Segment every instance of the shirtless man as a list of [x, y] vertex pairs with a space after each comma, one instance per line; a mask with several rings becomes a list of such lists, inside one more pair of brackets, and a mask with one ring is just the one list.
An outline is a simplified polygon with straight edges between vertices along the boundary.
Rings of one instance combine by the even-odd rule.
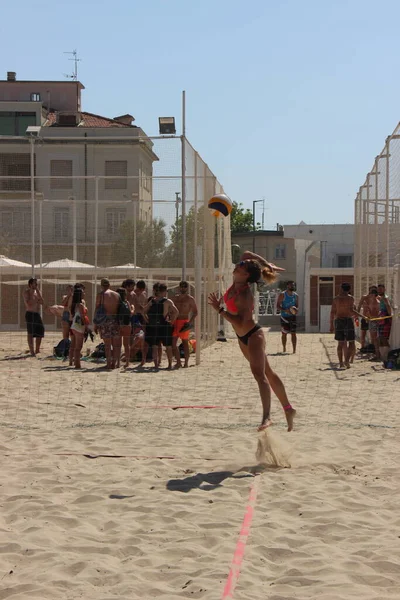
[[386, 294], [385, 284], [378, 284], [377, 288], [378, 290], [378, 298], [380, 305], [379, 316], [386, 317], [379, 321], [378, 322], [378, 341], [380, 349], [380, 355], [383, 360], [387, 360], [387, 355], [390, 349], [389, 341], [392, 322], [392, 311], [388, 296]]
[[168, 360], [168, 370], [172, 369], [172, 339], [173, 325], [177, 317], [179, 311], [173, 302], [167, 298], [167, 286], [162, 283], [155, 285], [156, 296], [150, 299], [144, 310], [147, 318], [146, 335], [147, 344], [152, 347], [152, 352], [155, 368], [158, 369], [160, 365], [159, 356], [159, 344], [164, 344]]
[[337, 352], [340, 368], [346, 367], [348, 370], [350, 367], [350, 362], [355, 352], [355, 333], [353, 317], [358, 314], [355, 309], [354, 298], [349, 294], [351, 287], [349, 283], [342, 283], [340, 294], [334, 298], [332, 305], [330, 316], [330, 331], [335, 333], [335, 339], [338, 343]]
[[375, 350], [375, 355], [371, 360], [380, 360], [380, 354], [378, 332], [379, 327], [378, 325], [379, 321], [377, 320], [379, 316], [380, 304], [377, 286], [374, 285], [369, 287], [369, 294], [365, 296], [362, 306], [364, 316], [369, 320], [369, 331], [371, 342], [374, 346]]
[[[43, 305], [43, 300], [36, 278], [31, 278], [28, 282], [28, 288], [23, 293], [23, 298], [26, 310], [25, 317], [27, 328], [27, 336], [28, 344], [31, 356], [40, 353], [40, 348], [42, 339], [44, 336], [44, 327], [40, 313], [40, 306]], [[35, 349], [34, 351], [33, 338], [36, 338]]]
[[[138, 350], [141, 354], [141, 366], [145, 366], [148, 349], [148, 346], [145, 340], [145, 324], [144, 309], [148, 301], [146, 290], [146, 283], [142, 280], [138, 280], [134, 292], [135, 295], [134, 300], [134, 313], [132, 317], [132, 339], [131, 343], [132, 347], [132, 352], [135, 356]], [[159, 356], [161, 362], [162, 348], [160, 345]]]
[[[366, 335], [369, 328], [368, 320], [363, 316], [361, 317], [360, 328], [360, 338], [361, 348], [364, 348], [366, 345]], [[357, 307], [357, 312], [363, 311], [363, 315], [364, 313], [363, 306], [368, 296], [368, 294], [366, 294], [361, 297]], [[370, 286], [370, 290], [372, 289]], [[374, 287], [376, 286], [371, 286]]]
[[120, 297], [118, 293], [110, 289], [110, 281], [104, 277], [101, 281], [101, 292], [97, 294], [96, 301], [96, 311], [103, 304], [106, 316], [103, 322], [99, 325], [95, 325], [95, 333], [99, 331], [100, 335], [104, 342], [106, 358], [106, 365], [107, 369], [114, 369], [118, 361], [120, 350], [120, 330], [118, 312], [120, 301]]
[[179, 349], [177, 345], [179, 337], [182, 341], [184, 352], [184, 367], [188, 369], [189, 359], [189, 337], [190, 329], [193, 327], [195, 318], [197, 317], [198, 311], [194, 297], [188, 293], [189, 285], [186, 281], [180, 281], [179, 288], [180, 293], [174, 299], [174, 303], [179, 312], [174, 325], [172, 348], [177, 362], [175, 366], [177, 369], [182, 367]]

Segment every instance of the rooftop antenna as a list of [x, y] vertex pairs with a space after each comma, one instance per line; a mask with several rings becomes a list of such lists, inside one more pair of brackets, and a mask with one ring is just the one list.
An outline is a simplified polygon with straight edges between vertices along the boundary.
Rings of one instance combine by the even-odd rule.
[[79, 80], [78, 79], [78, 62], [81, 62], [82, 59], [78, 58], [77, 54], [77, 50], [73, 50], [72, 52], [64, 52], [64, 54], [69, 54], [73, 56], [74, 57], [67, 60], [74, 61], [74, 72], [71, 74], [64, 74], [64, 76], [75, 81]]

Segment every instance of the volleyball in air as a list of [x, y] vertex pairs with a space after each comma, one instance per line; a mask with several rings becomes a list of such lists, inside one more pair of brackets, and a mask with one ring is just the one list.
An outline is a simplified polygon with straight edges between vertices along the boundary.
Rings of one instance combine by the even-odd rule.
[[212, 215], [218, 217], [222, 215], [226, 217], [231, 213], [232, 209], [232, 202], [228, 196], [224, 194], [217, 194], [212, 197], [208, 202], [208, 208], [213, 211]]

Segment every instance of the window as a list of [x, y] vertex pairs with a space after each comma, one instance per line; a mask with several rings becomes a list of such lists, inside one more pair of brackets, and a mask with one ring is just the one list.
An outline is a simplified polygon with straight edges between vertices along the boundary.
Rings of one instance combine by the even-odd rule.
[[62, 209], [55, 209], [54, 214], [54, 236], [56, 240], [61, 240], [59, 239], [66, 240], [69, 236], [69, 208], [64, 208]]
[[21, 136], [26, 134], [26, 130], [29, 125], [36, 125], [36, 112], [24, 112], [4, 111], [0, 113], [0, 135], [4, 135]]
[[122, 210], [106, 210], [106, 231], [107, 235], [115, 235], [118, 233], [121, 226], [126, 219], [126, 211]]
[[73, 179], [72, 181], [73, 167], [72, 160], [50, 160], [50, 173], [51, 177], [50, 184], [51, 189], [67, 190], [71, 190], [73, 187]]
[[23, 210], [19, 213], [17, 215], [19, 222], [19, 232], [22, 238], [25, 239], [30, 238], [32, 234], [31, 225], [31, 209]]
[[281, 259], [285, 259], [286, 257], [286, 244], [277, 244], [275, 247], [274, 259], [278, 260]]
[[140, 163], [140, 167], [141, 183], [142, 188], [150, 192], [151, 192], [151, 171]]
[[41, 100], [41, 98], [40, 93], [31, 93], [30, 96], [30, 100], [36, 102], [40, 102]]
[[338, 268], [349, 268], [353, 267], [353, 255], [349, 254], [351, 255], [338, 255], [337, 258], [337, 264]]
[[10, 154], [0, 154], [0, 176], [6, 179], [0, 179], [0, 190], [7, 191], [29, 191], [31, 187], [30, 174], [30, 153], [20, 154]]
[[1, 235], [7, 237], [11, 235], [12, 235], [13, 229], [13, 212], [11, 211], [3, 211], [0, 213], [1, 227]]
[[105, 176], [108, 177], [119, 177], [115, 179], [105, 179], [105, 189], [127, 189], [127, 161], [121, 160], [123, 161], [105, 161]]

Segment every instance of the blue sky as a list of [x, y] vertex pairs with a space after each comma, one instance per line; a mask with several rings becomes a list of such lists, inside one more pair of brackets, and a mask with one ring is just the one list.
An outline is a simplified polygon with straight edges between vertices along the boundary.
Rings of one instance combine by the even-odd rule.
[[180, 128], [181, 90], [185, 89], [187, 96], [187, 136], [215, 173], [231, 197], [251, 209], [253, 200], [266, 197], [265, 226], [274, 227], [276, 223], [345, 223], [353, 221], [355, 193], [400, 117], [399, 38], [400, 3], [390, 0], [378, 3], [367, 0], [304, 1], [286, 0], [169, 0], [59, 1], [21, 0], [17, 3], [3, 3], [0, 27], [0, 77], [4, 79], [7, 70], [16, 70], [18, 79], [60, 79], [74, 67], [63, 52], [77, 48], [80, 57], [79, 78], [84, 84], [83, 107], [88, 111], [109, 116], [130, 112], [149, 135], [158, 133], [158, 116], [175, 115]]

